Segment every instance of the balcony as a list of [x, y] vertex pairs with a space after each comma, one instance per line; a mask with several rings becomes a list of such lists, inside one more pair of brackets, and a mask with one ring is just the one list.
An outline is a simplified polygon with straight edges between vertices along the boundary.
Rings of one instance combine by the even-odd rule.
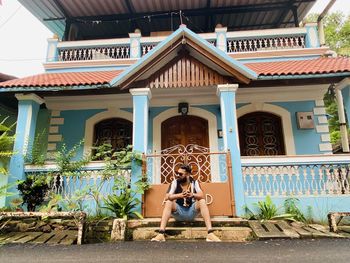
[[[199, 36], [228, 54], [233, 57], [240, 58], [243, 54], [254, 57], [258, 53], [278, 52], [293, 51], [298, 51], [305, 55], [305, 50], [312, 50], [320, 52], [317, 30], [315, 24], [309, 24], [304, 27], [248, 31], [226, 32], [226, 28], [217, 28], [215, 32], [211, 33], [198, 34]], [[131, 33], [129, 38], [79, 41], [72, 41], [60, 42], [56, 39], [50, 39], [49, 42], [47, 62], [44, 66], [49, 70], [51, 65], [59, 63], [67, 64], [80, 62], [80, 67], [82, 62], [88, 63], [94, 61], [96, 66], [96, 62], [112, 64], [117, 61], [119, 65], [130, 65], [153, 49], [159, 43], [164, 40], [167, 36], [148, 37], [142, 37], [140, 33]]]

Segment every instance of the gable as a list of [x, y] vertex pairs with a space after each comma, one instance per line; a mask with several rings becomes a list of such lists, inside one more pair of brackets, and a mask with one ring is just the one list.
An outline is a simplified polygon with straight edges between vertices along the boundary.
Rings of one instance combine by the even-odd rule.
[[146, 81], [145, 86], [151, 88], [165, 88], [188, 87], [194, 87], [209, 86], [216, 85], [229, 82], [229, 78], [220, 74], [216, 71], [210, 68], [196, 59], [192, 57], [187, 54], [183, 54], [175, 58], [162, 68], [156, 72], [149, 78]]

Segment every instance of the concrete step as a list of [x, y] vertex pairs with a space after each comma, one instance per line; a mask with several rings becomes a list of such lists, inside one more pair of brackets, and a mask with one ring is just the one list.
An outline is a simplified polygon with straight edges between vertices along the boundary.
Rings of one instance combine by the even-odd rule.
[[[240, 218], [217, 217], [212, 217], [214, 218], [211, 218], [213, 228], [214, 227], [248, 227], [248, 220]], [[128, 220], [128, 228], [131, 229], [143, 227], [159, 227], [161, 218], [144, 218], [146, 219], [142, 219]], [[193, 222], [178, 222], [171, 218], [168, 223], [166, 227], [205, 227], [204, 219], [200, 218], [196, 218]]]
[[[205, 240], [207, 235], [207, 231], [205, 227], [167, 227], [165, 236], [167, 240]], [[252, 230], [248, 227], [214, 227], [214, 233], [223, 241], [238, 242], [242, 242], [250, 240], [253, 238]], [[133, 229], [132, 234], [132, 240], [149, 240], [158, 234], [159, 227], [141, 227]]]

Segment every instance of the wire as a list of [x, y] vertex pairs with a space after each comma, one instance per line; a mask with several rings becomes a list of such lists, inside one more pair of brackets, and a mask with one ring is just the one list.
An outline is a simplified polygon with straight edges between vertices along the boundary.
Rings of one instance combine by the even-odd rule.
[[8, 22], [9, 22], [12, 17], [20, 10], [22, 6], [20, 6], [6, 19], [8, 20], [3, 21], [5, 22], [0, 25], [0, 29]]

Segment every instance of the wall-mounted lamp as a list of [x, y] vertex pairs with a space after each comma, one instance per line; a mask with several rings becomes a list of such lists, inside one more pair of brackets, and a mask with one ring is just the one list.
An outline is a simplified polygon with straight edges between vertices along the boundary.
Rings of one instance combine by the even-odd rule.
[[184, 116], [188, 114], [189, 107], [188, 103], [179, 103], [178, 106], [178, 113], [181, 113], [182, 116]]

